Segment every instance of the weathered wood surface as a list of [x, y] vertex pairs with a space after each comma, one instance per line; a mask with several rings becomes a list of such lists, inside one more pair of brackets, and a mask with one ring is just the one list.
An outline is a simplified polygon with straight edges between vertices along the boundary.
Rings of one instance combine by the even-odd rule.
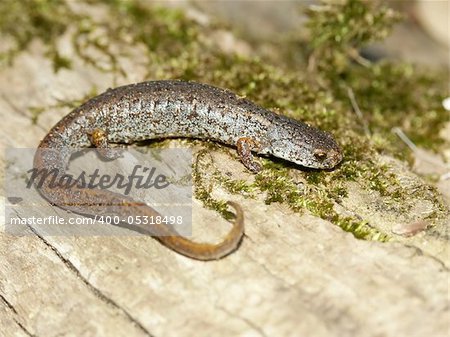
[[[301, 216], [278, 204], [265, 205], [260, 199], [246, 199], [217, 190], [215, 194], [222, 198], [238, 201], [245, 210], [246, 236], [238, 251], [225, 259], [207, 263], [192, 260], [173, 253], [151, 238], [139, 237], [86, 237], [46, 236], [36, 230], [29, 235], [18, 237], [0, 231], [0, 336], [292, 336], [447, 336], [449, 325], [449, 285], [448, 224], [442, 224], [430, 234], [423, 233], [402, 242], [379, 243], [358, 240], [329, 222], [307, 215]], [[73, 64], [75, 69], [54, 74], [50, 62], [44, 57], [42, 46], [36, 43], [31, 51], [20, 55], [12, 67], [0, 70], [0, 90], [1, 150], [10, 147], [35, 147], [52, 125], [69, 111], [64, 109], [49, 109], [43, 112], [36, 125], [32, 125], [30, 107], [52, 105], [58, 100], [77, 98], [95, 84], [102, 91], [112, 85], [111, 76], [86, 66], [81, 62]], [[194, 208], [195, 238], [215, 241], [230, 225], [214, 212], [205, 209], [198, 202]], [[344, 205], [348, 211], [360, 212], [373, 221], [381, 220], [385, 214], [376, 212], [377, 196], [364, 194], [355, 187]], [[244, 178], [252, 179], [240, 163], [232, 160], [225, 153], [217, 152], [211, 155], [219, 169], [225, 165], [227, 170]], [[139, 69], [130, 62], [127, 82], [139, 79]], [[416, 179], [412, 173], [406, 171], [405, 176]], [[387, 222], [392, 224], [397, 220], [388, 217]], [[53, 209], [54, 214], [60, 214], [63, 210]]]

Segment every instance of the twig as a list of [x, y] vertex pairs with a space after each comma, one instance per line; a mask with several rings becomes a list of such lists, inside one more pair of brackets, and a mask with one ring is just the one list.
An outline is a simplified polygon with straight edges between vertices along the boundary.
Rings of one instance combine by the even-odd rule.
[[367, 137], [371, 137], [371, 134], [367, 121], [365, 120], [363, 115], [356, 101], [355, 96], [353, 90], [349, 87], [346, 89], [353, 109], [357, 116], [361, 122], [365, 133]]
[[417, 156], [418, 154], [418, 149], [417, 147], [406, 135], [399, 127], [393, 127], [391, 131], [397, 135]]
[[[391, 131], [397, 135], [411, 150], [417, 158], [423, 161], [433, 165], [439, 166], [442, 168], [448, 169], [448, 166], [437, 160], [431, 160], [429, 159], [421, 153], [417, 147], [406, 135], [399, 127], [394, 127]], [[450, 179], [450, 172], [445, 173], [440, 175], [440, 179], [441, 181], [445, 180]]]
[[362, 66], [366, 67], [367, 68], [371, 67], [372, 63], [367, 59], [360, 55], [359, 51], [355, 49], [351, 48], [347, 53], [349, 57]]

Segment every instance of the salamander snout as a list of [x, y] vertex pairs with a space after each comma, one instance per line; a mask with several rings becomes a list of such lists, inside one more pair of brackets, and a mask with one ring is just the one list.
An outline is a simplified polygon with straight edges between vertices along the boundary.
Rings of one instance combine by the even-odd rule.
[[324, 149], [318, 148], [313, 151], [313, 153], [314, 157], [321, 168], [332, 168], [342, 161], [343, 157], [341, 150], [337, 148], [338, 149]]
[[331, 169], [341, 162], [343, 157], [341, 148], [331, 134], [298, 121], [289, 119], [277, 115], [277, 118], [273, 120], [273, 124], [266, 135], [266, 143], [269, 145], [260, 153], [267, 153], [302, 166], [317, 169]]

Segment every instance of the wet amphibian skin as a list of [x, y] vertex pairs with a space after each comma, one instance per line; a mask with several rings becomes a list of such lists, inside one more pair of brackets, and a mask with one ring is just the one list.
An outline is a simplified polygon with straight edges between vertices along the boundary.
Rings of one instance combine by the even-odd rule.
[[[39, 144], [40, 149], [57, 149], [57, 152], [37, 151], [34, 163], [36, 169], [49, 171], [55, 169], [62, 173], [68, 164], [71, 148], [96, 147], [102, 156], [113, 160], [117, 153], [111, 150], [111, 144], [129, 144], [143, 140], [179, 137], [206, 139], [235, 146], [242, 162], [246, 168], [255, 173], [261, 171], [261, 166], [253, 157], [252, 152], [262, 155], [271, 155], [307, 167], [318, 169], [331, 169], [342, 161], [341, 149], [330, 134], [298, 121], [271, 112], [229, 91], [208, 85], [192, 82], [167, 80], [138, 83], [109, 90], [83, 104], [60, 121]], [[81, 204], [98, 205], [97, 213], [124, 216], [124, 211], [132, 215], [145, 213], [149, 216], [159, 215], [155, 210], [126, 196], [108, 191], [83, 188], [51, 188], [44, 183], [39, 189], [41, 194], [53, 204], [85, 215], [86, 211]], [[162, 224], [157, 233], [164, 233], [155, 237], [162, 243], [178, 253], [200, 260], [214, 260], [227, 255], [236, 249], [243, 235], [243, 213], [239, 205], [229, 202], [237, 214], [233, 227], [221, 243], [216, 245], [194, 242], [180, 236]]]

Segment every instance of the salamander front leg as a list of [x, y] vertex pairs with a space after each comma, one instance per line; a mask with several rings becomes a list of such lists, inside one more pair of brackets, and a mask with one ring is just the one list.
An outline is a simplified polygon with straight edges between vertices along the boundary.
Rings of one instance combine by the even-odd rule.
[[252, 138], [248, 137], [239, 138], [236, 144], [238, 153], [242, 162], [246, 168], [255, 173], [258, 173], [262, 168], [261, 164], [254, 160], [252, 153], [252, 151], [258, 151], [260, 148], [260, 144]]
[[111, 148], [110, 144], [108, 141], [108, 136], [107, 132], [101, 129], [95, 129], [89, 133], [88, 132], [88, 136], [90, 140], [92, 145], [95, 146], [101, 156], [106, 159], [111, 160], [119, 158], [122, 154], [121, 151], [116, 148]]

